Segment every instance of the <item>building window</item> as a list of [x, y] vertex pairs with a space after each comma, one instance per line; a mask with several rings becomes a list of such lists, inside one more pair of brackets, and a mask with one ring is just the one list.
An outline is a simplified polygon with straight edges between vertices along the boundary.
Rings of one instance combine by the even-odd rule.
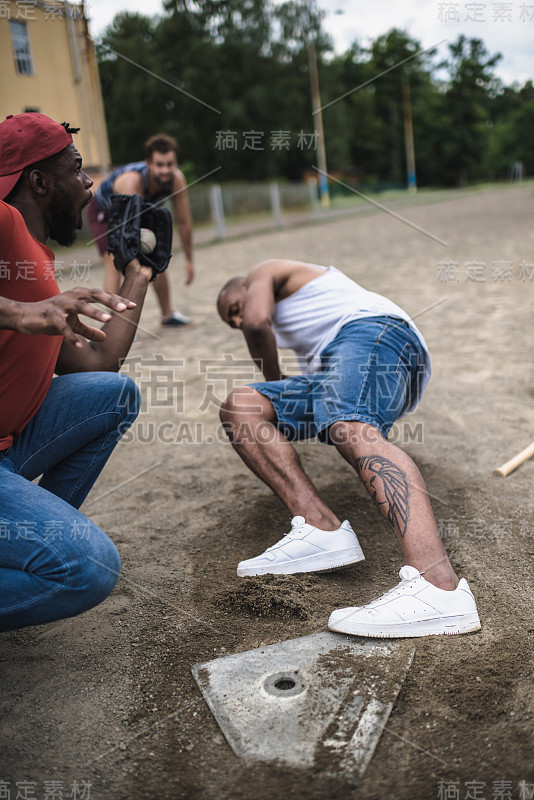
[[30, 75], [34, 74], [33, 63], [29, 37], [26, 22], [11, 20], [10, 23], [11, 36], [13, 45], [17, 73], [23, 75]]

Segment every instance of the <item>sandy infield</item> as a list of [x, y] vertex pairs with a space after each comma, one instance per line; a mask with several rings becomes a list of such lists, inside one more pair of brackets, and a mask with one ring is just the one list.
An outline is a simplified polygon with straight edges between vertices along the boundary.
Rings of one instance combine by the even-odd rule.
[[[118, 447], [82, 509], [112, 537], [121, 552], [123, 568], [117, 587], [107, 602], [76, 619], [0, 635], [0, 777], [16, 799], [19, 784], [32, 783], [33, 798], [70, 797], [75, 786], [93, 800], [135, 798], [205, 798], [211, 800], [266, 800], [277, 797], [329, 800], [333, 798], [434, 798], [454, 785], [460, 798], [520, 797], [521, 781], [534, 792], [533, 585], [534, 459], [505, 479], [492, 477], [492, 470], [534, 440], [534, 369], [532, 355], [534, 283], [533, 184], [441, 194], [439, 202], [398, 202], [394, 209], [427, 232], [423, 233], [382, 212], [359, 213], [333, 221], [253, 236], [197, 250], [198, 277], [193, 286], [183, 291], [180, 255], [172, 266], [175, 304], [197, 322], [185, 329], [161, 329], [152, 290], [146, 301], [139, 336], [126, 368], [142, 389], [145, 406], [133, 429]], [[432, 354], [433, 375], [421, 406], [394, 428], [393, 439], [413, 456], [427, 482], [444, 541], [458, 575], [467, 577], [477, 599], [483, 628], [477, 635], [418, 639], [413, 663], [362, 784], [358, 788], [323, 774], [241, 761], [233, 755], [191, 677], [190, 666], [216, 657], [324, 630], [331, 609], [366, 602], [395, 584], [402, 561], [399, 546], [351, 471], [334, 450], [315, 443], [298, 445], [303, 464], [340, 517], [351, 520], [367, 557], [365, 563], [325, 575], [237, 579], [236, 562], [258, 553], [288, 530], [289, 514], [268, 489], [246, 470], [218, 429], [217, 405], [231, 389], [256, 377], [241, 334], [224, 326], [213, 311], [217, 290], [229, 276], [246, 273], [259, 259], [288, 257], [335, 265], [368, 288], [387, 295], [415, 317]], [[64, 289], [71, 285], [68, 264], [85, 256], [77, 249], [65, 263]], [[100, 286], [103, 271], [93, 267], [90, 282]]]

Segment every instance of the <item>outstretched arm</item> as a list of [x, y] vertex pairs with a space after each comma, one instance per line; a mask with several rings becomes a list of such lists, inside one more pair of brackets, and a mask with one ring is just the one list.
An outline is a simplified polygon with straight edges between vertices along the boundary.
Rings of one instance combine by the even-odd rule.
[[191, 215], [188, 196], [186, 179], [181, 171], [177, 170], [175, 174], [172, 201], [174, 215], [186, 261], [186, 286], [193, 282], [194, 276], [193, 249], [193, 223]]
[[121, 313], [128, 309], [133, 309], [136, 302], [100, 289], [91, 289], [84, 287], [78, 287], [38, 302], [20, 302], [5, 298], [0, 298], [0, 328], [13, 330], [30, 335], [60, 335], [76, 349], [81, 349], [83, 346], [81, 337], [97, 342], [105, 340], [105, 334], [101, 329], [87, 325], [78, 318], [80, 314], [101, 322], [106, 322], [112, 319], [112, 314], [96, 307], [92, 304], [97, 303], [104, 305], [113, 312]]
[[219, 312], [224, 321], [233, 327], [239, 327], [243, 332], [252, 358], [262, 371], [267, 380], [279, 380], [285, 377], [280, 371], [276, 341], [272, 326], [277, 302], [281, 301], [300, 289], [305, 283], [324, 274], [326, 268], [298, 261], [283, 259], [268, 259], [256, 265], [245, 279], [236, 279], [242, 286], [238, 289], [228, 290], [228, 295], [223, 289], [219, 302]]
[[269, 262], [263, 262], [254, 269], [247, 278], [246, 285], [246, 292], [243, 304], [243, 318], [242, 329], [251, 356], [264, 375], [267, 380], [279, 380], [283, 377], [280, 371], [277, 346], [272, 326], [272, 322], [275, 311], [275, 300], [276, 282], [275, 273]]
[[74, 342], [71, 338], [65, 340], [61, 348], [55, 371], [60, 374], [95, 371], [118, 371], [131, 346], [135, 333], [152, 273], [152, 269], [141, 265], [135, 258], [125, 269], [125, 277], [120, 292], [126, 307], [121, 310], [114, 307], [111, 316], [105, 323], [98, 336], [90, 341], [78, 336]]

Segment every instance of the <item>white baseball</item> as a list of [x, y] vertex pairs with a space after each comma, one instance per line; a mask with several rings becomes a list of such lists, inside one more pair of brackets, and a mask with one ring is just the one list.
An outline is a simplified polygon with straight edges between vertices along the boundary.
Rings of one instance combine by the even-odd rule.
[[142, 253], [146, 254], [150, 254], [154, 249], [157, 241], [156, 236], [152, 230], [147, 228], [140, 228], [140, 249]]

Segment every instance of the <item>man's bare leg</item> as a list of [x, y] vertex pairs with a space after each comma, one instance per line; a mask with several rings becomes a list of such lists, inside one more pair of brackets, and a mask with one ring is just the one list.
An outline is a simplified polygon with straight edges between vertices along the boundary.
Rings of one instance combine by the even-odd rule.
[[342, 523], [322, 499], [303, 469], [296, 450], [275, 425], [277, 418], [274, 407], [269, 399], [250, 387], [244, 387], [233, 392], [222, 406], [220, 417], [234, 449], [252, 472], [271, 488], [294, 516], [299, 515], [304, 517], [308, 523], [323, 530], [336, 530]]
[[454, 590], [459, 582], [450, 562], [439, 534], [427, 489], [421, 474], [412, 459], [402, 450], [386, 440], [375, 427], [361, 422], [344, 421], [334, 423], [330, 430], [331, 438], [338, 450], [359, 475], [364, 485], [380, 511], [395, 533], [402, 548], [406, 564], [414, 567], [424, 575], [425, 579], [439, 588]]
[[[387, 441], [377, 429], [364, 423], [354, 422], [338, 422], [331, 427], [331, 434], [338, 450], [358, 473], [371, 497], [396, 534], [403, 551], [405, 562], [419, 570], [429, 582], [443, 589], [455, 589], [458, 581], [440, 538], [424, 480], [411, 458], [401, 450]], [[233, 446], [246, 465], [277, 494], [293, 515], [301, 515], [311, 524], [323, 530], [335, 530], [342, 523], [322, 499], [303, 469], [296, 451], [287, 439], [276, 427], [276, 414], [272, 403], [265, 397], [248, 386], [232, 393], [221, 409], [221, 417]]]
[[172, 306], [170, 282], [167, 273], [163, 272], [157, 276], [153, 282], [153, 285], [161, 312], [162, 319], [169, 317], [173, 310]]

